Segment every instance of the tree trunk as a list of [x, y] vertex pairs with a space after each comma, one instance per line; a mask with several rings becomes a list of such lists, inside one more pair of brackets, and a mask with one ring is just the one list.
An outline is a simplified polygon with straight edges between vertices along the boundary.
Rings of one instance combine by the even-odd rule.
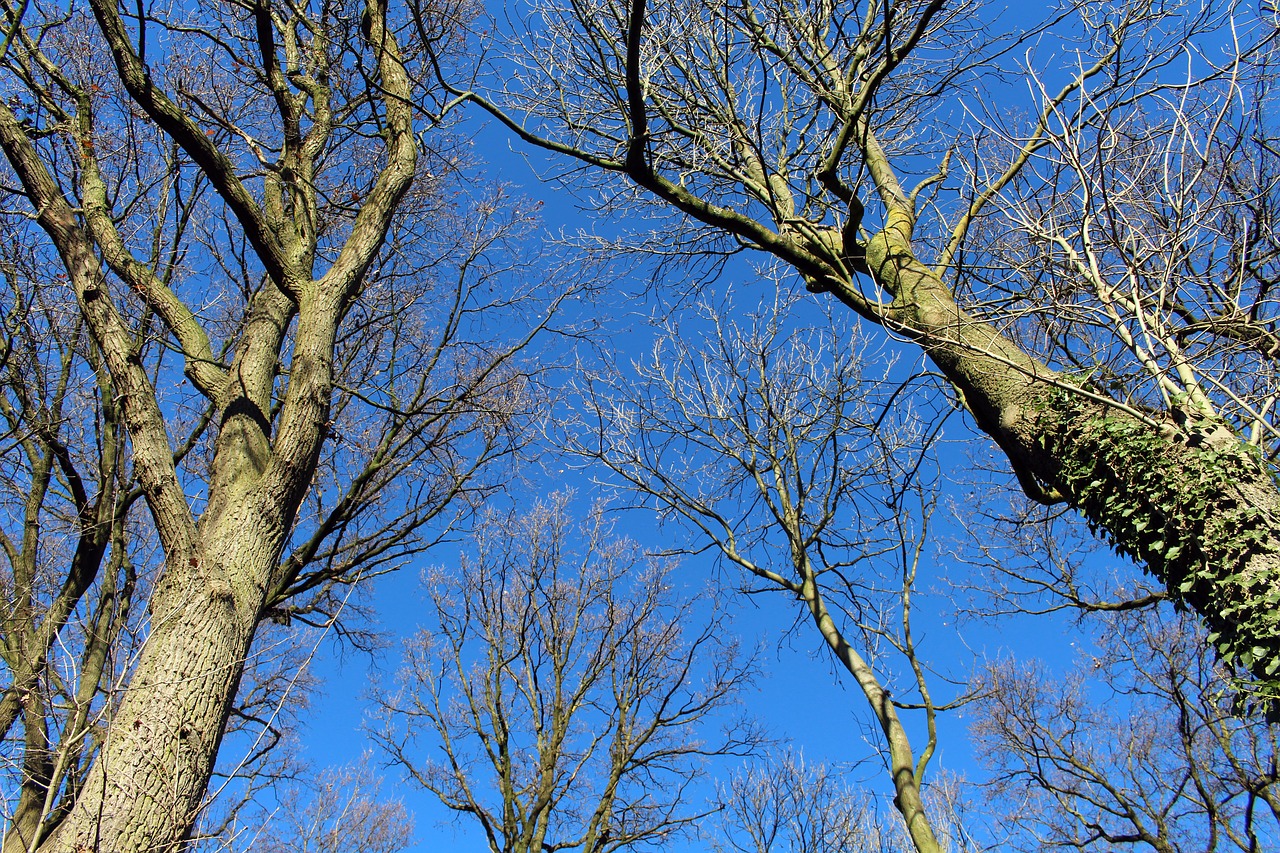
[[[1280, 693], [1280, 494], [1269, 465], [1222, 422], [1188, 413], [1150, 414], [1101, 398], [1022, 351], [990, 325], [960, 309], [946, 285], [912, 254], [909, 218], [891, 212], [885, 228], [866, 244], [866, 270], [894, 298], [883, 324], [916, 340], [957, 389], [980, 427], [1003, 449], [1028, 494], [1044, 502], [1067, 501], [1119, 552], [1138, 561], [1165, 585], [1174, 601], [1194, 607], [1210, 628], [1210, 638], [1225, 662], [1249, 671], [1257, 683], [1239, 685], [1268, 707]], [[850, 303], [857, 299], [851, 284], [831, 288]]]
[[164, 850], [178, 846], [200, 811], [228, 712], [238, 686], [282, 536], [281, 525], [248, 500], [224, 516], [220, 525], [207, 533], [204, 551], [177, 566], [172, 557], [151, 605], [151, 628], [121, 705], [110, 724], [109, 733], [72, 811], [39, 850], [71, 853]]
[[907, 733], [898, 716], [891, 696], [883, 687], [869, 664], [845, 640], [826, 607], [806, 558], [802, 558], [801, 573], [803, 580], [801, 595], [819, 632], [836, 657], [857, 682], [882, 729], [889, 755], [889, 767], [895, 791], [894, 804], [902, 817], [915, 850], [919, 853], [943, 853], [935, 835], [922, 796], [920, 779], [917, 775], [915, 759]]

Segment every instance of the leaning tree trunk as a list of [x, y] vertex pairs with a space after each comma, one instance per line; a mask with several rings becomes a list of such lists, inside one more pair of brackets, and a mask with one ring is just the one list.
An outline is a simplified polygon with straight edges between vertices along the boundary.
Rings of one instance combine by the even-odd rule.
[[923, 796], [921, 780], [908, 734], [899, 717], [892, 696], [882, 685], [871, 666], [845, 639], [828, 610], [807, 555], [801, 554], [793, 556], [802, 578], [800, 595], [815, 625], [835, 657], [857, 683], [875, 716], [884, 736], [895, 794], [893, 802], [902, 818], [916, 853], [942, 853], [943, 849], [935, 834]]
[[[879, 322], [913, 338], [957, 388], [978, 425], [1003, 449], [1028, 494], [1044, 502], [1068, 502], [1119, 552], [1138, 561], [1165, 585], [1171, 598], [1195, 609], [1210, 628], [1210, 638], [1224, 661], [1248, 671], [1256, 683], [1242, 686], [1268, 706], [1280, 693], [1280, 491], [1269, 465], [1223, 422], [1190, 413], [1150, 416], [1093, 394], [1026, 353], [990, 325], [960, 309], [947, 286], [913, 255], [910, 216], [891, 210], [885, 227], [865, 244], [865, 271], [895, 299]], [[829, 288], [850, 302], [856, 294], [847, 280]]]

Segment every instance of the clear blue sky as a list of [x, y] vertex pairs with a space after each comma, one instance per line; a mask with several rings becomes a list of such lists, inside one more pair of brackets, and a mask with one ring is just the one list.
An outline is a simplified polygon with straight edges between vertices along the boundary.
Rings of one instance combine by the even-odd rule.
[[[745, 638], [766, 638], [765, 675], [749, 698], [750, 708], [777, 737], [790, 740], [810, 761], [859, 765], [853, 775], [889, 810], [892, 788], [874, 754], [878, 734], [860, 693], [838, 674], [808, 623], [784, 639], [796, 616], [796, 603], [777, 593], [742, 602], [736, 623]], [[954, 524], [949, 505], [966, 506], [965, 486], [951, 483], [934, 527], [930, 562], [921, 570], [920, 594], [916, 604], [916, 627], [926, 659], [943, 672], [964, 675], [980, 658], [1000, 656], [1016, 646], [1020, 657], [1043, 656], [1062, 662], [1070, 659], [1072, 632], [1064, 620], [1048, 618], [1022, 623], [957, 625], [954, 594], [943, 581], [963, 569], [945, 556], [964, 536]], [[317, 766], [353, 762], [370, 746], [362, 731], [368, 709], [366, 697], [372, 680], [385, 685], [398, 667], [394, 646], [371, 670], [368, 659], [356, 652], [338, 656], [332, 643], [325, 643], [313, 670], [325, 679], [321, 696], [306, 716], [305, 755]], [[497, 127], [485, 126], [476, 131], [477, 152], [524, 195], [541, 201], [549, 233], [601, 227], [564, 192], [540, 183], [531, 165], [542, 169], [540, 155], [518, 150]], [[447, 545], [391, 576], [377, 579], [372, 599], [381, 627], [393, 636], [405, 636], [417, 626], [423, 606], [418, 577], [427, 565], [448, 565], [457, 552]], [[430, 796], [409, 785], [399, 785], [397, 770], [390, 769], [384, 791], [401, 795], [416, 815], [418, 850], [437, 850], [444, 843], [460, 853], [483, 850], [483, 837], [463, 818], [454, 821]], [[973, 760], [962, 714], [943, 714], [939, 753], [932, 766], [978, 778], [982, 773]], [[971, 479], [971, 454], [988, 455], [984, 438], [975, 438], [963, 417], [951, 417], [939, 453], [941, 466]], [[618, 531], [653, 549], [670, 545], [670, 531], [656, 535], [652, 515], [635, 509], [619, 517]], [[772, 299], [772, 286], [755, 283], [745, 262], [726, 269], [721, 286], [735, 285], [738, 304], [744, 306], [753, 291]], [[714, 573], [710, 556], [686, 557], [681, 575], [694, 584], [710, 583]], [[597, 307], [620, 314], [638, 309], [634, 298], [620, 290], [613, 310], [606, 295]], [[581, 470], [570, 485], [589, 491], [592, 472]], [[647, 333], [633, 327], [630, 335], [617, 337], [641, 348]], [[947, 685], [935, 679], [936, 698], [944, 701], [953, 694]], [[545, 483], [546, 492], [563, 488], [567, 482], [558, 477]], [[624, 287], [637, 292], [644, 282], [633, 282]], [[904, 358], [918, 360], [919, 354], [905, 349]], [[915, 744], [924, 742], [916, 725]]]
[[[1008, 482], [1004, 464], [985, 437], [977, 436], [963, 416], [950, 417], [936, 457], [944, 476], [943, 499], [935, 519], [917, 596], [915, 628], [924, 658], [941, 672], [962, 676], [979, 663], [1015, 652], [1020, 659], [1040, 658], [1057, 667], [1068, 666], [1087, 639], [1063, 616], [961, 622], [955, 617], [960, 596], [947, 581], [963, 580], [968, 569], [953, 556], [966, 542], [956, 514], [971, 512], [975, 460]], [[750, 709], [780, 738], [789, 739], [810, 761], [859, 765], [855, 773], [888, 810], [892, 786], [874, 757], [877, 735], [860, 693], [840, 677], [807, 624], [783, 640], [795, 617], [796, 603], [780, 595], [757, 596], [740, 608], [736, 625], [745, 637], [766, 639], [765, 673], [750, 701]], [[323, 693], [308, 715], [304, 740], [307, 758], [318, 766], [354, 761], [369, 746], [362, 733], [371, 678], [384, 685], [398, 667], [394, 646], [373, 670], [359, 653], [339, 659], [332, 644], [325, 644], [314, 671], [324, 678]], [[475, 123], [476, 152], [514, 192], [541, 203], [547, 232], [554, 234], [615, 227], [586, 214], [570, 194], [538, 180], [563, 166], [521, 146], [496, 126]], [[423, 567], [456, 559], [453, 547], [444, 547], [394, 575], [377, 580], [372, 599], [381, 626], [392, 636], [406, 636], [417, 626], [423, 608], [417, 580]], [[483, 840], [465, 818], [454, 821], [428, 796], [410, 786], [398, 786], [396, 770], [390, 769], [385, 790], [400, 793], [417, 816], [417, 850], [436, 850], [443, 844], [462, 853], [483, 850]], [[984, 775], [973, 756], [963, 712], [942, 715], [939, 753], [932, 766], [978, 779]], [[622, 282], [591, 307], [605, 316], [631, 318], [648, 310], [637, 296], [648, 273], [640, 268], [637, 281]], [[670, 545], [670, 532], [656, 533], [652, 517], [638, 510], [619, 516], [617, 530], [656, 550]], [[753, 282], [750, 267], [745, 260], [726, 269], [716, 288], [734, 288], [738, 305], [745, 308], [753, 291], [770, 300], [773, 288]], [[693, 585], [710, 583], [715, 574], [710, 556], [687, 557], [682, 575]], [[643, 348], [647, 333], [628, 319], [610, 330], [621, 345]], [[593, 472], [579, 470], [570, 484], [559, 476], [544, 483], [546, 493], [570, 485], [589, 492]], [[1138, 574], [1099, 548], [1093, 559], [1102, 570]], [[953, 695], [940, 678], [932, 682], [936, 700], [944, 701]], [[918, 350], [903, 348], [904, 362], [919, 362]], [[922, 744], [918, 725], [912, 725], [914, 744]], [[1041, 50], [1052, 54], [1055, 46], [1043, 43]]]

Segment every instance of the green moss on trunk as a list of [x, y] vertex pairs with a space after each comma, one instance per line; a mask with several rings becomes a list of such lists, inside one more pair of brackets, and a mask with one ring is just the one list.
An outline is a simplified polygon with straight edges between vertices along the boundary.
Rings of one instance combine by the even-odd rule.
[[1192, 428], [1175, 435], [1122, 413], [1105, 413], [1073, 394], [1058, 394], [1044, 418], [1057, 419], [1063, 428], [1045, 431], [1045, 451], [1059, 462], [1056, 485], [1085, 517], [1091, 529], [1112, 544], [1116, 551], [1139, 562], [1164, 583], [1172, 600], [1200, 612], [1210, 629], [1210, 639], [1224, 663], [1253, 677], [1238, 684], [1243, 698], [1274, 709], [1280, 696], [1280, 578], [1273, 508], [1256, 504], [1252, 495], [1275, 493], [1274, 472], [1255, 449], [1237, 441], [1223, 447], [1209, 440], [1210, 430]]

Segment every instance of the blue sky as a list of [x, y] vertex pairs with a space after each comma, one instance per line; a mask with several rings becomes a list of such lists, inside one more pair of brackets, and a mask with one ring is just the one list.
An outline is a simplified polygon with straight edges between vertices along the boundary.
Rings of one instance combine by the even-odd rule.
[[[796, 604], [777, 593], [740, 600], [735, 625], [744, 637], [762, 642], [764, 675], [747, 698], [748, 710], [764, 722], [774, 736], [803, 752], [808, 761], [850, 765], [852, 779], [865, 781], [865, 790], [891, 810], [892, 789], [876, 755], [878, 733], [860, 692], [837, 671], [808, 622], [788, 631], [797, 617]], [[951, 506], [966, 506], [968, 486], [947, 478], [952, 473], [972, 478], [972, 455], [991, 456], [985, 438], [975, 437], [963, 417], [950, 417], [936, 456], [944, 475], [944, 495], [919, 585], [915, 624], [925, 658], [940, 670], [961, 677], [979, 660], [1018, 649], [1019, 656], [1039, 655], [1062, 661], [1070, 658], [1072, 634], [1065, 620], [1050, 618], [996, 625], [970, 621], [958, 626], [954, 594], [943, 581], [963, 569], [946, 556], [964, 537], [953, 521]], [[370, 745], [363, 731], [368, 722], [370, 685], [387, 685], [398, 666], [395, 642], [371, 667], [368, 657], [323, 643], [313, 671], [324, 679], [320, 695], [305, 719], [304, 754], [316, 767], [354, 762]], [[547, 231], [569, 233], [601, 227], [563, 192], [539, 182], [533, 167], [539, 155], [518, 151], [498, 129], [486, 125], [475, 132], [476, 151], [519, 193], [542, 202]], [[380, 627], [391, 639], [411, 633], [421, 620], [424, 603], [418, 580], [425, 566], [451, 564], [459, 544], [440, 547], [395, 574], [377, 579], [371, 600]], [[390, 768], [384, 790], [401, 796], [416, 816], [416, 850], [433, 850], [443, 843], [462, 853], [484, 849], [483, 837], [464, 817], [455, 819], [428, 795], [409, 784], [399, 785], [398, 770]], [[962, 713], [942, 714], [939, 751], [931, 767], [976, 778], [983, 774], [972, 758]], [[654, 550], [671, 545], [672, 530], [658, 530], [649, 510], [632, 510], [616, 515], [617, 531]], [[772, 300], [773, 286], [756, 281], [744, 262], [727, 269], [717, 287], [734, 287], [736, 303], [746, 309], [753, 294]], [[541, 488], [545, 492], [571, 487], [590, 495], [596, 471], [571, 470], [547, 475]], [[697, 587], [720, 579], [711, 556], [685, 556], [681, 576]], [[644, 313], [631, 293], [643, 289], [644, 281], [621, 282], [615, 293], [618, 313]], [[629, 320], [627, 333], [612, 337], [643, 351], [651, 332]], [[955, 693], [937, 678], [932, 685], [940, 702]], [[539, 496], [537, 484], [516, 498], [527, 502]], [[913, 725], [914, 746], [924, 743], [919, 725]], [[594, 307], [610, 311], [608, 294]], [[904, 351], [904, 360], [919, 360], [918, 352]]]
[[[982, 485], [978, 468], [994, 471], [989, 480], [1011, 487], [1006, 463], [964, 417], [950, 417], [934, 455], [942, 476], [942, 495], [918, 589], [916, 629], [925, 659], [941, 671], [962, 677], [984, 661], [1014, 654], [1021, 659], [1038, 658], [1064, 668], [1089, 641], [1071, 619], [1056, 615], [987, 621], [958, 619], [964, 596], [948, 583], [964, 581], [970, 569], [954, 556], [966, 547], [966, 534], [958, 522], [976, 507], [971, 493]], [[852, 775], [889, 810], [892, 787], [875, 758], [877, 733], [860, 695], [838, 672], [806, 623], [787, 633], [796, 617], [796, 603], [776, 594], [741, 602], [735, 624], [744, 637], [763, 638], [765, 675], [749, 698], [749, 707], [779, 739], [786, 739], [810, 761], [855, 766]], [[373, 667], [360, 653], [339, 654], [333, 643], [324, 643], [314, 669], [324, 680], [320, 696], [306, 717], [303, 741], [307, 758], [317, 766], [354, 762], [369, 746], [364, 734], [371, 681], [385, 685], [398, 667], [394, 643]], [[540, 182], [541, 176], [558, 173], [560, 165], [512, 140], [500, 128], [471, 119], [477, 156], [516, 193], [540, 203], [548, 235], [615, 228], [620, 224], [598, 221], [562, 188]], [[424, 607], [417, 583], [423, 568], [457, 559], [454, 545], [437, 549], [396, 574], [378, 579], [370, 598], [381, 626], [393, 640], [415, 630]], [[483, 850], [483, 839], [465, 817], [453, 820], [429, 796], [409, 785], [398, 785], [397, 770], [390, 768], [385, 789], [401, 795], [417, 817], [416, 850], [434, 850], [444, 843], [461, 853]], [[641, 296], [650, 273], [643, 268], [599, 297], [590, 309], [621, 320], [607, 330], [625, 362], [629, 348], [642, 352], [650, 333], [637, 321], [657, 304]], [[932, 766], [979, 780], [985, 774], [974, 758], [963, 711], [941, 715], [939, 752]], [[634, 510], [616, 515], [618, 530], [651, 549], [669, 547], [673, 533], [656, 529], [652, 513]], [[731, 263], [714, 287], [734, 291], [738, 306], [748, 307], [752, 294], [771, 300], [772, 286], [755, 281], [748, 262]], [[542, 482], [516, 497], [525, 501], [568, 485], [590, 495], [594, 472], [553, 467]], [[715, 582], [717, 576], [711, 556], [686, 556], [682, 573], [694, 587]], [[1139, 574], [1098, 546], [1090, 559], [1100, 573]], [[903, 370], [920, 362], [918, 350], [902, 348]], [[950, 698], [946, 685], [936, 678], [932, 684], [939, 700]], [[922, 743], [918, 726], [912, 723], [916, 748]]]

